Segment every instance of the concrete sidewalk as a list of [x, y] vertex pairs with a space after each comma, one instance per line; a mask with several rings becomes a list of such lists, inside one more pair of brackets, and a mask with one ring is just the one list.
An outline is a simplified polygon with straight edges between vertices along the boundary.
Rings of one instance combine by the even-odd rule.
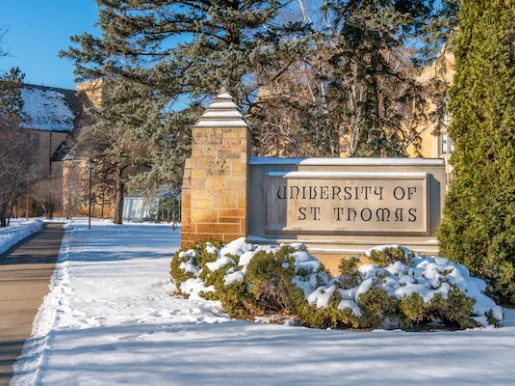
[[8, 385], [12, 374], [12, 365], [20, 354], [25, 340], [31, 336], [33, 320], [44, 298], [48, 293], [49, 280], [54, 271], [64, 232], [62, 224], [49, 224], [39, 233], [30, 237], [9, 252], [0, 256], [0, 386]]

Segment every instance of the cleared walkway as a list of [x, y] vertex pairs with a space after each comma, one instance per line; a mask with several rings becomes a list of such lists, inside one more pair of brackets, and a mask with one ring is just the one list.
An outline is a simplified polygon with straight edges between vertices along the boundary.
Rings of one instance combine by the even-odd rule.
[[31, 336], [32, 324], [44, 297], [48, 292], [49, 280], [54, 271], [64, 232], [62, 224], [48, 224], [42, 231], [23, 242], [10, 251], [0, 256], [0, 386], [8, 385], [12, 374], [12, 365], [21, 352], [25, 340]]

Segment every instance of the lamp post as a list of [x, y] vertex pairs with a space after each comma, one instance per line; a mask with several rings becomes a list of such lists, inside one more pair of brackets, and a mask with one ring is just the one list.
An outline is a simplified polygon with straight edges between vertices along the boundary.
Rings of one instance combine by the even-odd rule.
[[91, 229], [92, 206], [92, 173], [94, 166], [94, 161], [90, 159], [89, 162], [89, 196], [88, 215], [88, 229]]
[[28, 222], [29, 218], [29, 205], [30, 187], [30, 183], [28, 177], [27, 179], [27, 183], [26, 200], [26, 219]]

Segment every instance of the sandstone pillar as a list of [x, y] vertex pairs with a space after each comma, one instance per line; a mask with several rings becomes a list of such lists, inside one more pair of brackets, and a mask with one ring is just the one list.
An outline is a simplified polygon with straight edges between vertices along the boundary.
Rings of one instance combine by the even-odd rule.
[[231, 96], [223, 89], [207, 109], [192, 130], [192, 155], [186, 162], [184, 174], [182, 196], [182, 246], [189, 246], [196, 241], [208, 238], [220, 239], [227, 242], [246, 235], [247, 225], [248, 165], [251, 145], [249, 129]]

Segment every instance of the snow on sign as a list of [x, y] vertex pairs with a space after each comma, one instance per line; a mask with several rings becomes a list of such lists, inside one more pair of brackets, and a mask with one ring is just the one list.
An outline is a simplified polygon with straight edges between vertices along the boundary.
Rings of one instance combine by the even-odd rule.
[[406, 232], [420, 234], [427, 234], [429, 228], [428, 217], [428, 174], [424, 172], [347, 172], [301, 171], [285, 172], [273, 171], [268, 173], [267, 205], [268, 231], [311, 231], [316, 230], [320, 232], [372, 232], [377, 233]]

